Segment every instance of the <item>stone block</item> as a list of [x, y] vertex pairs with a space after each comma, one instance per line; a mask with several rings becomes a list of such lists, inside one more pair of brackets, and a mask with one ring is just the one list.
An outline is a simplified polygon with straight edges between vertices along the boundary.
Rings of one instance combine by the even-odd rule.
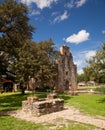
[[38, 97], [34, 96], [30, 96], [32, 97], [28, 97], [27, 100], [32, 103], [36, 101], [38, 101]]
[[35, 98], [31, 97], [28, 97], [26, 101], [22, 101], [22, 110], [26, 113], [32, 114], [32, 115], [37, 117], [38, 116], [44, 115], [47, 114], [58, 111], [63, 110], [64, 106], [64, 100], [62, 99], [57, 98], [53, 99], [39, 100], [36, 101]]
[[53, 99], [57, 98], [57, 94], [55, 93], [51, 93], [47, 95], [48, 100], [49, 99]]

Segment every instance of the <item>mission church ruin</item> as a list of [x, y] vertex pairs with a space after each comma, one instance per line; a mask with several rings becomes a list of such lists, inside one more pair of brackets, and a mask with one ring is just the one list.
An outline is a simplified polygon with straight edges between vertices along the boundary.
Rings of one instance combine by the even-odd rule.
[[[57, 92], [72, 92], [76, 90], [77, 88], [77, 66], [74, 64], [72, 55], [70, 51], [69, 47], [68, 47], [65, 45], [64, 45], [60, 47], [60, 51], [57, 61], [57, 82], [55, 78], [56, 84], [56, 88]], [[35, 79], [34, 81], [31, 77], [29, 83], [29, 87], [30, 89], [35, 87], [32, 86], [35, 85]]]
[[57, 88], [59, 92], [70, 91], [75, 91], [77, 87], [77, 67], [73, 62], [73, 58], [71, 53], [69, 47], [68, 48], [66, 45], [62, 46], [60, 48], [60, 54], [57, 61], [58, 63], [58, 86], [57, 84], [58, 88]]
[[[77, 68], [75, 64], [73, 62], [73, 58], [71, 53], [69, 49], [69, 47], [65, 46], [61, 46], [60, 49], [60, 54], [57, 61], [59, 62], [57, 62], [58, 66], [57, 64], [58, 70], [58, 79], [57, 88], [58, 92], [62, 92], [69, 91], [74, 92], [76, 90], [77, 84]], [[56, 93], [51, 93], [47, 95], [47, 98], [43, 99], [38, 99], [38, 97], [28, 97], [27, 100], [23, 101], [22, 102], [22, 108], [23, 112], [31, 114], [33, 116], [37, 116], [35, 117], [47, 114], [54, 112], [60, 111], [64, 109], [64, 99], [61, 99], [57, 98], [57, 97]]]

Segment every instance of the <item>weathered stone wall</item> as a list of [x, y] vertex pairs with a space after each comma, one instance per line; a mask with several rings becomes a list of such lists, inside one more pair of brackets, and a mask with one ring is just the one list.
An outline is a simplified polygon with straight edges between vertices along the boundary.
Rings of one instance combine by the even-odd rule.
[[35, 116], [39, 116], [54, 112], [60, 111], [63, 110], [64, 106], [64, 101], [63, 99], [55, 98], [51, 97], [53, 96], [49, 96], [49, 98], [43, 99], [39, 99], [35, 97], [28, 97], [26, 101], [22, 101], [22, 109], [27, 115], [27, 113], [32, 115]]
[[62, 92], [67, 91], [75, 90], [77, 87], [77, 67], [73, 62], [73, 58], [71, 53], [69, 49], [70, 48], [66, 46], [62, 46], [60, 49], [60, 54], [58, 60], [58, 91]]

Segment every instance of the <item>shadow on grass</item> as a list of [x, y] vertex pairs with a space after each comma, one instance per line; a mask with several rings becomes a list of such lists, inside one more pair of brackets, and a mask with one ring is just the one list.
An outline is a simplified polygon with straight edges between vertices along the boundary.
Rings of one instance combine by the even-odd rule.
[[25, 95], [19, 94], [13, 94], [9, 95], [4, 95], [0, 97], [0, 110], [15, 110], [21, 108], [21, 104], [22, 100], [25, 100], [26, 99], [28, 95], [26, 93]]
[[[8, 94], [9, 93], [0, 95], [0, 111], [5, 111], [16, 110], [21, 109], [22, 105], [22, 101], [27, 99], [27, 97], [32, 96], [36, 96], [40, 98], [45, 98], [46, 97], [46, 93], [37, 93], [33, 94], [31, 93], [27, 93], [23, 95], [19, 93], [14, 93]], [[59, 94], [58, 97], [64, 99], [65, 101], [65, 103], [72, 98], [74, 97], [66, 94]]]
[[[15, 93], [17, 94], [14, 93], [12, 94], [4, 94], [1, 96], [0, 97], [0, 111], [14, 110], [21, 109], [22, 103], [22, 101], [27, 99], [28, 96], [33, 96], [32, 94], [28, 93], [23, 95], [19, 93]], [[41, 97], [39, 98], [45, 97], [45, 94], [34, 94], [34, 96], [36, 96]]]
[[105, 98], [101, 98], [103, 99], [98, 100], [98, 103], [105, 103]]
[[59, 94], [59, 98], [60, 98], [64, 99], [65, 103], [72, 98], [74, 97], [66, 94]]

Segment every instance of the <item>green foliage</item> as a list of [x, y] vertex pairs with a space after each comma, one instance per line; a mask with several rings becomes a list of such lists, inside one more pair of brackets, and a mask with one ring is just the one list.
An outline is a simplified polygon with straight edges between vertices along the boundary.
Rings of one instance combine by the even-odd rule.
[[43, 41], [37, 44], [37, 43], [29, 41], [26, 42], [19, 51], [18, 58], [12, 65], [11, 63], [11, 68], [12, 72], [14, 70], [17, 76], [16, 78], [17, 82], [21, 82], [26, 83], [25, 85], [25, 87], [29, 79], [29, 76], [31, 76], [35, 78], [36, 80], [36, 88], [37, 86], [41, 87], [45, 87], [47, 86], [54, 87], [55, 83], [55, 81], [57, 74], [57, 69], [55, 61], [56, 57], [56, 52], [54, 48], [54, 44], [52, 40], [45, 40], [47, 41]]
[[50, 39], [51, 40], [41, 41], [41, 42], [37, 44], [37, 58], [36, 56], [38, 68], [36, 74], [35, 72], [35, 76], [37, 80], [37, 85], [41, 87], [44, 87], [49, 86], [53, 88], [55, 86], [56, 82], [55, 83], [57, 76], [57, 70], [56, 61], [56, 57], [57, 51], [55, 50], [53, 41]]
[[22, 82], [27, 84], [28, 79], [30, 75], [34, 75], [36, 66], [36, 63], [37, 61], [31, 51], [31, 46], [29, 42], [27, 42], [19, 49], [18, 58], [19, 59], [15, 59], [14, 63], [9, 66], [12, 72], [13, 71], [14, 71], [16, 75], [16, 81], [18, 82]]
[[50, 92], [51, 90], [49, 86], [44, 86], [46, 87], [40, 87], [35, 89], [36, 92]]
[[8, 66], [8, 58], [9, 58], [7, 53], [3, 52], [0, 51], [0, 70], [1, 74], [5, 74], [6, 70], [6, 69]]
[[15, 63], [13, 62], [18, 59], [19, 55], [18, 56], [20, 48], [24, 45], [24, 43], [27, 39], [31, 39], [32, 34], [33, 30], [33, 27], [28, 23], [29, 21], [29, 19], [27, 15], [28, 11], [28, 8], [24, 5], [13, 0], [5, 0], [4, 2], [0, 4], [0, 71], [1, 73], [5, 73], [8, 68], [9, 70], [9, 66], [11, 63]]
[[95, 87], [94, 91], [100, 92], [104, 94], [105, 94], [105, 86], [101, 86], [96, 88]]
[[0, 4], [0, 70], [1, 74], [6, 73], [7, 69], [8, 70], [15, 73], [16, 77], [15, 82], [24, 84], [23, 87], [25, 88], [27, 85], [30, 76], [35, 77], [37, 86], [43, 87], [47, 86], [54, 87], [56, 83], [55, 83], [57, 76], [56, 57], [57, 52], [55, 49], [53, 41], [51, 39], [49, 40], [42, 41], [38, 43], [32, 42], [31, 39], [33, 28], [29, 23], [28, 13], [28, 9], [25, 5], [21, 3], [17, 3], [16, 1], [12, 0], [5, 0], [4, 2]]
[[103, 42], [100, 50], [96, 51], [96, 55], [92, 57], [92, 58], [87, 61], [88, 65], [88, 66], [83, 69], [84, 71], [85, 76], [86, 80], [86, 81], [93, 80], [99, 83], [105, 83], [105, 77], [104, 79], [105, 75], [105, 42]]
[[20, 3], [18, 4], [16, 1], [12, 0], [6, 0], [4, 3], [0, 4], [0, 26], [1, 24], [0, 29], [0, 33], [2, 33], [2, 41], [5, 41], [2, 43], [6, 45], [5, 46], [10, 48], [14, 45], [16, 47], [18, 47], [21, 42], [27, 39], [30, 39], [32, 34], [33, 28], [33, 27], [28, 24], [29, 18], [27, 17], [28, 9], [26, 6]]
[[77, 81], [78, 83], [81, 82], [85, 81], [85, 75], [83, 74], [78, 74], [77, 77]]

